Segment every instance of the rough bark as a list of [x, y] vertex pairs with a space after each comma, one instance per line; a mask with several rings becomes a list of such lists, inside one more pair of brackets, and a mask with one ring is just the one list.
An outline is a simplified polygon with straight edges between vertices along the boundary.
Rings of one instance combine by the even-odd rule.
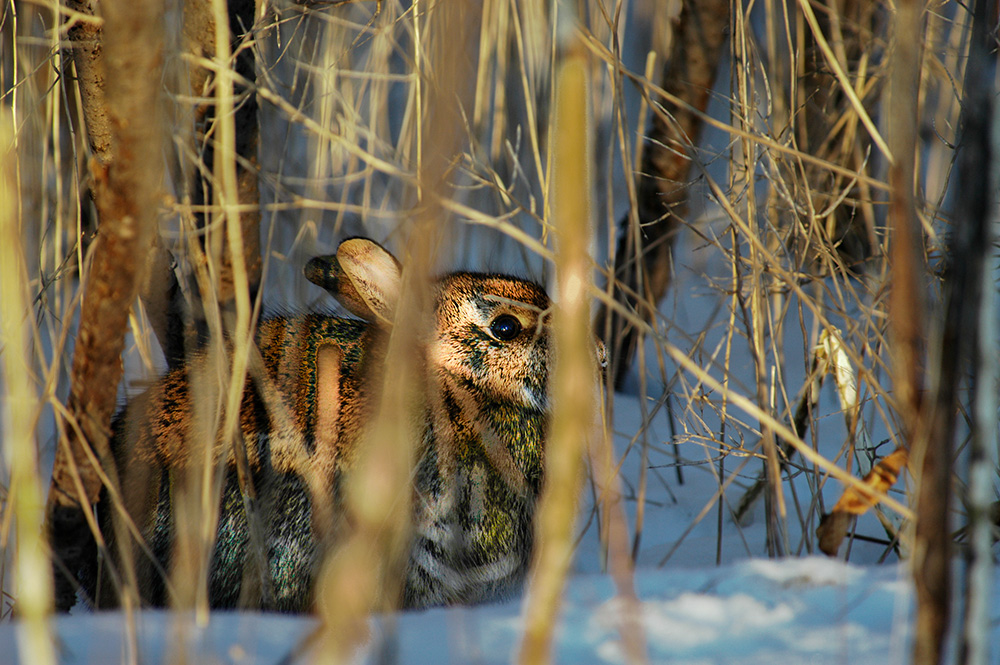
[[[86, 133], [92, 155], [102, 165], [109, 165], [112, 159], [112, 140], [110, 122], [104, 95], [103, 32], [101, 24], [96, 21], [77, 21], [67, 32], [72, 45], [74, 62], [86, 126]], [[90, 17], [96, 17], [96, 2], [92, 0], [66, 0], [65, 4], [68, 9]]]
[[[72, 47], [73, 61], [80, 95], [86, 140], [98, 172], [108, 169], [114, 160], [112, 128], [113, 117], [108, 108], [105, 92], [104, 31], [97, 12], [98, 3], [93, 0], [66, 0], [67, 8], [96, 19], [92, 21], [76, 21], [68, 31]], [[173, 267], [173, 260], [155, 233], [149, 253], [147, 274], [140, 287], [140, 296], [145, 304], [155, 334], [169, 359], [175, 354], [177, 345], [183, 343], [174, 324], [182, 319], [182, 303]]]
[[[83, 40], [77, 62], [83, 61], [81, 85], [96, 86], [83, 94], [88, 110], [88, 126], [98, 135], [90, 141], [97, 151], [94, 165], [95, 201], [101, 223], [90, 266], [86, 273], [80, 321], [73, 358], [68, 411], [71, 419], [57, 452], [47, 507], [54, 561], [69, 571], [77, 570], [82, 545], [91, 538], [84, 514], [96, 503], [101, 487], [99, 468], [110, 466], [108, 440], [122, 369], [121, 360], [129, 310], [141, 283], [147, 253], [155, 234], [162, 181], [162, 160], [149, 157], [162, 154], [164, 134], [161, 119], [160, 77], [149, 74], [163, 69], [163, 4], [158, 0], [102, 1], [103, 34], [88, 29], [75, 32]], [[57, 574], [56, 607], [64, 612], [75, 603], [75, 581]], [[82, 8], [93, 14], [93, 4]]]
[[[687, 201], [687, 183], [702, 124], [699, 113], [705, 111], [726, 40], [730, 16], [728, 0], [685, 0], [675, 28], [668, 62], [662, 76], [661, 89], [687, 103], [691, 107], [672, 106], [654, 111], [650, 131], [644, 148], [641, 171], [635, 174], [637, 194], [636, 209], [628, 213], [619, 223], [621, 230], [614, 265], [614, 298], [642, 318], [652, 320], [655, 316], [656, 306], [669, 287], [672, 270], [672, 248]], [[623, 316], [602, 306], [596, 317], [595, 328], [608, 347], [611, 375], [619, 387], [631, 363], [637, 340], [636, 331]]]

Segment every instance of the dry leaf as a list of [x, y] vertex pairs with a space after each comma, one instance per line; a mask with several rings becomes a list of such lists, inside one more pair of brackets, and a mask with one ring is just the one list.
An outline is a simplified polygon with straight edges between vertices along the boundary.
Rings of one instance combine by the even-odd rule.
[[890, 487], [895, 484], [902, 469], [908, 463], [908, 449], [900, 447], [880, 461], [863, 479], [864, 484], [871, 489], [870, 495], [854, 487], [847, 487], [830, 514], [824, 515], [817, 530], [820, 550], [830, 556], [835, 556], [844, 537], [852, 515], [861, 515], [878, 502], [878, 495], [885, 494]]

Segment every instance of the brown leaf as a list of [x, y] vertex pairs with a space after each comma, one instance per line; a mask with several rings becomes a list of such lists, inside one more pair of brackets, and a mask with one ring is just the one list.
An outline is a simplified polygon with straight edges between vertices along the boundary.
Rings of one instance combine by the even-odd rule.
[[830, 514], [824, 515], [817, 530], [820, 550], [830, 556], [835, 556], [845, 536], [851, 516], [861, 515], [878, 502], [878, 495], [885, 494], [890, 487], [895, 484], [902, 469], [907, 464], [909, 454], [907, 448], [899, 447], [873, 467], [862, 481], [870, 490], [869, 493], [852, 486], [846, 488]]

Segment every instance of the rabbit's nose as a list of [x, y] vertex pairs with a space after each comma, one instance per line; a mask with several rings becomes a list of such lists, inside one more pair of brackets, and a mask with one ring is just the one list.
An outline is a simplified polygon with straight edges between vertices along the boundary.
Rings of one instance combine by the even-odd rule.
[[336, 294], [338, 290], [339, 278], [339, 266], [335, 255], [328, 255], [326, 256], [317, 256], [310, 259], [304, 269], [304, 274], [309, 281], [323, 288], [332, 294]]
[[596, 339], [596, 353], [598, 364], [601, 369], [606, 369], [608, 364], [608, 360], [606, 347], [600, 339]]

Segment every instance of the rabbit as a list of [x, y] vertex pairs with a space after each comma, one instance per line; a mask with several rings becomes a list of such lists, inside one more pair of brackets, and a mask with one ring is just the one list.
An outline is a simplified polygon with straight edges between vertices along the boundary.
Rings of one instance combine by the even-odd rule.
[[[434, 281], [435, 329], [427, 348], [428, 382], [424, 428], [413, 474], [412, 541], [398, 608], [414, 608], [488, 602], [510, 597], [522, 587], [531, 556], [535, 505], [542, 485], [544, 448], [550, 408], [547, 387], [552, 351], [548, 324], [549, 298], [539, 284], [503, 275], [457, 272]], [[350, 473], [366, 423], [373, 417], [372, 381], [382, 380], [388, 335], [401, 288], [401, 266], [387, 250], [369, 239], [353, 238], [342, 242], [335, 255], [312, 258], [305, 270], [308, 279], [329, 291], [356, 319], [310, 314], [261, 320], [255, 340], [261, 357], [256, 372], [252, 358], [238, 418], [261, 524], [266, 579], [257, 583], [244, 572], [255, 532], [247, 519], [232, 446], [216, 440], [215, 457], [226, 469], [209, 582], [209, 602], [215, 607], [257, 606], [278, 611], [308, 611], [313, 607], [312, 584], [321, 558], [342, 526], [341, 479]], [[143, 602], [161, 606], [168, 601], [164, 573], [169, 567], [174, 531], [171, 487], [177, 471], [189, 463], [192, 453], [188, 441], [193, 413], [192, 374], [203, 371], [203, 353], [168, 374], [131, 402], [113, 425], [113, 443], [123, 503], [144, 536], [149, 550], [136, 556]], [[91, 599], [103, 596], [94, 570], [81, 575]], [[102, 500], [101, 530], [113, 542], [109, 501]], [[594, 341], [599, 360], [604, 357], [600, 341]]]

